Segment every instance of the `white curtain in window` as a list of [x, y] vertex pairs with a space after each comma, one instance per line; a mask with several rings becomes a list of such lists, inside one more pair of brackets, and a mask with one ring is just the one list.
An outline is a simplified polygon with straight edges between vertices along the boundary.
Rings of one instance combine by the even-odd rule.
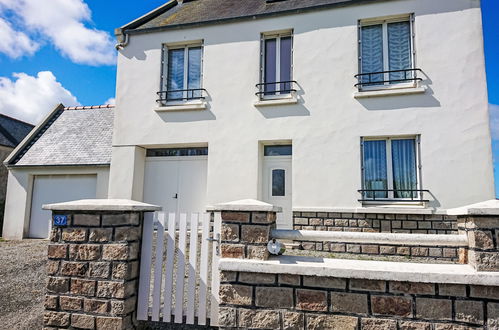
[[[188, 78], [187, 76], [188, 84], [188, 89], [197, 89], [201, 88], [201, 47], [190, 47], [188, 50]], [[190, 91], [187, 97], [194, 98], [201, 96], [201, 91]]]
[[[383, 33], [382, 24], [361, 27], [361, 73], [365, 73], [380, 72], [384, 71], [383, 60]], [[361, 82], [365, 84], [372, 82], [378, 82], [383, 81], [383, 74], [377, 74], [375, 75], [366, 75], [362, 77]]]
[[[387, 174], [386, 151], [386, 141], [382, 140], [378, 140], [374, 141], [364, 141], [363, 146], [363, 163], [364, 169], [363, 173], [364, 181], [364, 189], [368, 190], [372, 189], [377, 190], [381, 189], [382, 190], [387, 189]], [[378, 198], [387, 198], [387, 192], [366, 192], [364, 197], [371, 198], [375, 197]]]
[[409, 198], [418, 196], [415, 192], [405, 191], [396, 191], [399, 190], [413, 190], [417, 189], [416, 159], [415, 140], [411, 139], [401, 139], [399, 140], [392, 140], [391, 144], [392, 154], [393, 180], [393, 184], [395, 192], [395, 198]]
[[[389, 70], [403, 70], [412, 68], [410, 25], [410, 21], [406, 21], [402, 22], [390, 23], [387, 25], [388, 30], [389, 65]], [[390, 80], [398, 80], [412, 77], [412, 73], [407, 72], [407, 77], [403, 72], [390, 73]]]
[[167, 94], [167, 99], [182, 99], [183, 95], [183, 92], [174, 92], [176, 91], [184, 89], [184, 49], [174, 49], [168, 51], [168, 65]]

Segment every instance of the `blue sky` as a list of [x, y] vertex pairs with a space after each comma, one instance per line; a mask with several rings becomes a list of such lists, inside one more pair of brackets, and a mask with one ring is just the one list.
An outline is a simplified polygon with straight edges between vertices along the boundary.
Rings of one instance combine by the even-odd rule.
[[488, 91], [490, 107], [492, 142], [492, 147], [494, 159], [494, 172], [495, 178], [496, 196], [499, 196], [499, 2], [496, 0], [482, 0], [482, 9], [484, 36], [484, 41]]
[[[114, 46], [114, 29], [165, 3], [165, 0], [150, 0], [146, 1], [124, 0], [0, 0], [0, 72], [0, 112], [31, 122], [35, 123], [57, 103], [61, 101], [66, 105], [96, 105], [111, 101], [115, 94], [115, 80], [116, 72]], [[489, 98], [491, 106], [492, 145], [495, 162], [496, 192], [499, 192], [499, 0], [482, 0], [485, 48]]]

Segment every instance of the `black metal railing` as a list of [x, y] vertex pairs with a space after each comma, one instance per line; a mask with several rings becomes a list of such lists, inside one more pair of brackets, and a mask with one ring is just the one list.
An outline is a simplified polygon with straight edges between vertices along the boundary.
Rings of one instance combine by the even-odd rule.
[[159, 97], [156, 101], [161, 103], [176, 101], [202, 100], [206, 99], [205, 98], [204, 94], [206, 90], [202, 88], [195, 89], [189, 89], [173, 90], [156, 92]]
[[361, 73], [354, 76], [359, 82], [354, 86], [360, 89], [364, 87], [375, 86], [408, 82], [413, 82], [415, 83], [424, 79], [417, 77], [417, 72], [422, 72], [422, 70], [418, 68], [410, 69], [394, 70], [374, 72], [365, 73]]
[[276, 96], [288, 94], [292, 92], [296, 92], [296, 88], [293, 86], [298, 83], [295, 80], [291, 81], [269, 82], [255, 84], [259, 91], [254, 94], [262, 98], [266, 96]]
[[430, 190], [412, 189], [362, 189], [357, 191], [361, 194], [361, 198], [357, 201], [364, 202], [372, 202], [381, 201], [385, 202], [387, 201], [394, 202], [398, 201], [405, 202], [414, 202], [418, 203], [429, 202], [429, 200], [424, 198], [424, 193], [430, 193]]

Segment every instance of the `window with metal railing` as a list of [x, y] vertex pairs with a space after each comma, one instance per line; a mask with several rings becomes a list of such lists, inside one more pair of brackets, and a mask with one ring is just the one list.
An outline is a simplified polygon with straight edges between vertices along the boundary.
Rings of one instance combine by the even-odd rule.
[[366, 90], [381, 89], [394, 86], [399, 87], [403, 86], [405, 87], [416, 86], [422, 79], [417, 75], [422, 71], [415, 67], [414, 32], [413, 26], [414, 22], [414, 15], [405, 15], [397, 17], [378, 20], [374, 19], [364, 20], [359, 21], [359, 74], [354, 75], [358, 82], [354, 85], [360, 90]]
[[285, 97], [296, 91], [295, 85], [296, 81], [292, 80], [293, 47], [292, 46], [293, 42], [292, 31], [277, 33], [266, 33], [262, 34], [261, 43], [261, 81], [256, 86], [258, 90], [256, 94], [261, 99], [269, 99]]
[[191, 44], [187, 45], [170, 47], [165, 45], [163, 51], [163, 70], [161, 91], [157, 93], [158, 97], [157, 102], [163, 104], [170, 102], [185, 102], [193, 100], [201, 100], [205, 99], [206, 90], [201, 87], [202, 83], [202, 46], [199, 44]]
[[361, 143], [362, 165], [361, 163], [362, 177], [362, 189], [358, 190], [361, 195], [359, 201], [363, 202], [374, 201], [394, 201], [417, 202], [425, 202], [424, 193], [429, 192], [420, 188], [420, 172], [421, 166], [419, 160], [419, 136], [413, 137], [402, 137], [362, 138]]

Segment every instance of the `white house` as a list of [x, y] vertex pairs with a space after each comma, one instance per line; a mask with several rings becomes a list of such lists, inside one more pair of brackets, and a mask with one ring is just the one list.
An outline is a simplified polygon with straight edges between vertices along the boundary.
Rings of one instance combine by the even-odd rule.
[[[340, 212], [375, 210], [414, 213], [444, 213], [446, 209], [490, 199], [494, 196], [480, 1], [476, 0], [286, 0], [282, 1], [193, 0], [170, 2], [117, 30], [119, 48], [116, 104], [108, 192], [109, 198], [126, 198], [162, 205], [166, 211], [203, 211], [210, 204], [248, 198], [263, 200], [284, 207], [277, 224], [284, 228], [292, 226], [293, 211]], [[28, 205], [33, 183], [15, 178], [12, 169], [9, 185], [9, 198], [23, 190], [24, 199], [10, 207], [15, 210], [5, 222], [19, 222], [18, 210], [24, 208], [24, 235], [29, 235]]]

